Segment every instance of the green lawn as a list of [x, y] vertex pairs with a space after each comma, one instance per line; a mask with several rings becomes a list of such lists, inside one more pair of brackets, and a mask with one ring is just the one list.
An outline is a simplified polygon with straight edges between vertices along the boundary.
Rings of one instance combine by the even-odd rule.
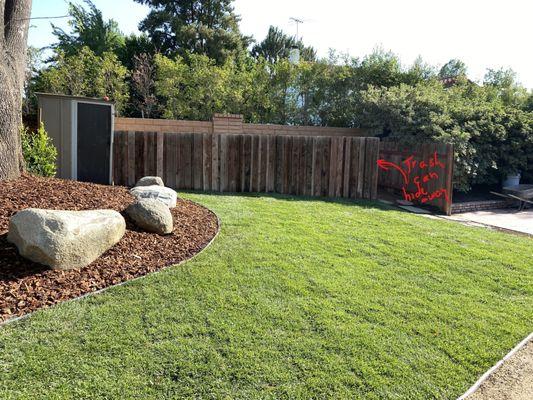
[[372, 203], [329, 202], [281, 197], [256, 197], [183, 194], [217, 212], [222, 222], [222, 232], [211, 247], [192, 261], [97, 295], [38, 312], [28, 319], [0, 328], [0, 399], [255, 399], [359, 398], [364, 399], [454, 399], [533, 329], [533, 240], [389, 210]]

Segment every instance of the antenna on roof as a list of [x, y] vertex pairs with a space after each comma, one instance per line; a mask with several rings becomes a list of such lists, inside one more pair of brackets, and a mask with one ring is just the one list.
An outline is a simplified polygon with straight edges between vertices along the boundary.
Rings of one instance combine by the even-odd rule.
[[290, 20], [294, 22], [296, 25], [296, 36], [295, 38], [297, 43], [299, 39], [299, 24], [303, 24], [304, 22], [304, 20], [297, 18], [293, 17], [290, 17]]

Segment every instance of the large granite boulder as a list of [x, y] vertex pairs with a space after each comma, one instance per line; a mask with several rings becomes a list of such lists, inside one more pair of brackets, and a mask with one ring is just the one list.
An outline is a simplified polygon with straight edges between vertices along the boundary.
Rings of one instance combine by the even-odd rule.
[[160, 201], [153, 199], [140, 199], [131, 204], [126, 210], [126, 214], [134, 221], [137, 226], [149, 232], [153, 232], [161, 235], [170, 234], [173, 230], [173, 222], [172, 215], [168, 207]]
[[17, 212], [10, 220], [7, 240], [16, 245], [21, 255], [26, 258], [54, 269], [65, 270], [85, 267], [118, 242], [124, 235], [126, 226], [124, 218], [118, 212], [111, 210], [77, 211], [65, 211], [34, 209], [30, 208]]
[[177, 201], [177, 193], [173, 190], [169, 188], [161, 186], [155, 185], [150, 186], [142, 186], [131, 188], [130, 193], [137, 199], [153, 199], [157, 200], [161, 202], [170, 208], [176, 207]]
[[146, 176], [138, 180], [135, 186], [137, 187], [144, 186], [164, 186], [164, 183], [161, 177], [155, 176]]

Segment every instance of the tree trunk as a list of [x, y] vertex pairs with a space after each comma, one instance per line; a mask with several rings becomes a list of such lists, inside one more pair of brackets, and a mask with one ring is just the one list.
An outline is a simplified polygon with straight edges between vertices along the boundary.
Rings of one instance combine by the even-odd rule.
[[23, 163], [20, 136], [20, 129], [22, 122], [22, 96], [25, 68], [27, 37], [32, 0], [0, 0], [0, 27], [4, 27], [0, 31], [0, 180], [19, 177]]

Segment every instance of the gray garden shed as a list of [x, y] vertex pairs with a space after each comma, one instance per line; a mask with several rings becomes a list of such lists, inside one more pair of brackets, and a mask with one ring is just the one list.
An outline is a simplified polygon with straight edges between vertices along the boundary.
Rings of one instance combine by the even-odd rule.
[[106, 184], [112, 184], [112, 158], [114, 110], [114, 103], [100, 99], [43, 93], [37, 93], [39, 122], [44, 123], [45, 128], [58, 151], [57, 164], [57, 177], [95, 183]]

